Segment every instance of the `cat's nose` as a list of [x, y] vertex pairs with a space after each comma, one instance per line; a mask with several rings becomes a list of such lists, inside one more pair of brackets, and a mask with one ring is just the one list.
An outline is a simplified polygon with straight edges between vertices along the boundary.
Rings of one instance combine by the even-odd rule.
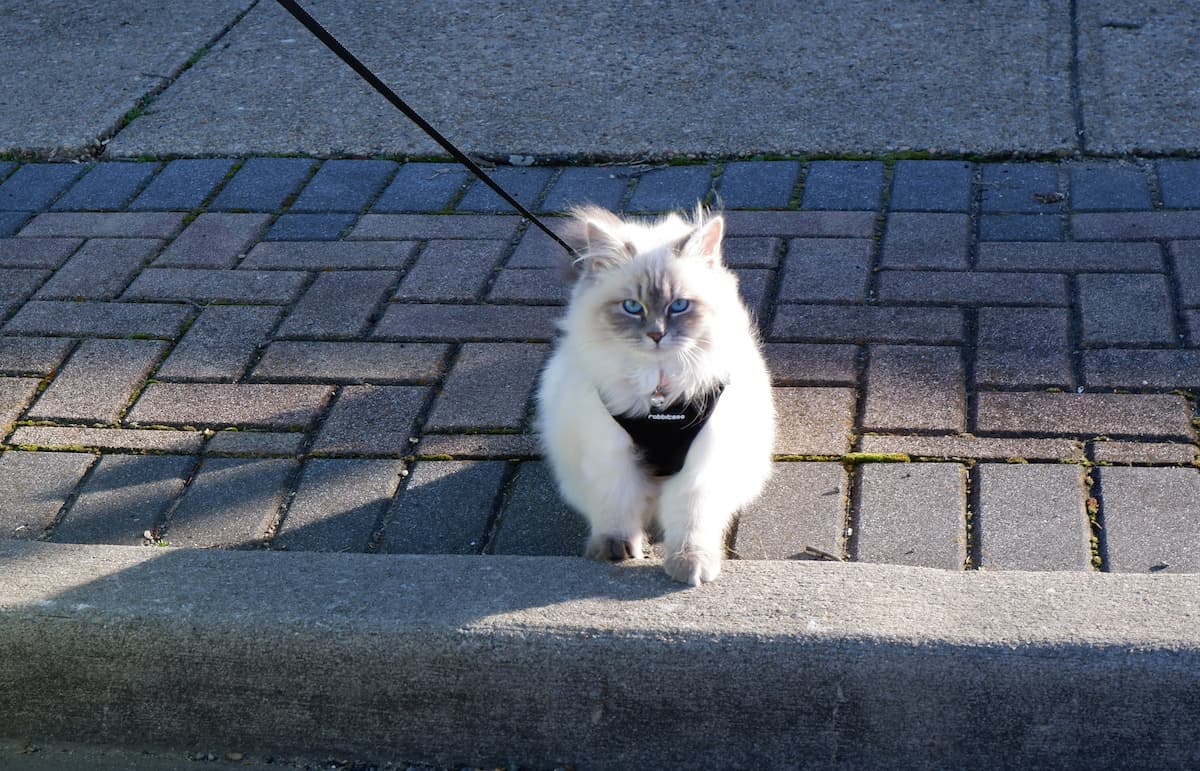
[[654, 330], [656, 331], [650, 331], [646, 333], [656, 344], [660, 343], [660, 342], [664, 335], [664, 333], [660, 331]]

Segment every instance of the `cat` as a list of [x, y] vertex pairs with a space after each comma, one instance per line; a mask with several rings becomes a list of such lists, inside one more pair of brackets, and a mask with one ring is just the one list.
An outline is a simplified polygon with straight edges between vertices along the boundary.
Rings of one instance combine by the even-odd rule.
[[654, 221], [624, 220], [602, 208], [573, 209], [566, 236], [580, 255], [573, 262], [574, 282], [558, 342], [540, 377], [536, 398], [536, 422], [546, 457], [564, 499], [587, 519], [591, 530], [585, 553], [593, 559], [618, 561], [643, 557], [646, 529], [655, 523], [661, 531], [665, 552], [664, 569], [671, 578], [693, 586], [714, 580], [721, 571], [725, 534], [734, 514], [760, 494], [770, 474], [775, 430], [771, 385], [756, 329], [739, 295], [737, 278], [723, 263], [724, 218], [699, 208], [690, 220], [676, 214]]

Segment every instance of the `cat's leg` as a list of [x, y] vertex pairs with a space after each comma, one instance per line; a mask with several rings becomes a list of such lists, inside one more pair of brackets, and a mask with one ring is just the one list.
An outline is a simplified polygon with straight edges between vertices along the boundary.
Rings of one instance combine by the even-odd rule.
[[664, 569], [672, 579], [695, 586], [715, 580], [720, 572], [724, 549], [725, 533], [734, 513], [723, 501], [724, 496], [714, 494], [693, 477], [681, 473], [664, 483], [659, 503], [659, 520], [663, 530], [663, 545], [665, 549]]
[[634, 463], [622, 463], [623, 458], [610, 457], [598, 467], [585, 472], [581, 475], [587, 482], [577, 505], [589, 522], [590, 534], [585, 553], [587, 557], [604, 561], [617, 561], [642, 558], [644, 551], [644, 520], [652, 496], [645, 474]]
[[563, 498], [588, 521], [591, 533], [585, 555], [594, 559], [613, 561], [643, 557], [644, 523], [653, 495], [653, 484], [639, 465], [630, 437], [610, 416], [593, 389], [570, 383], [563, 386], [565, 367], [555, 367], [556, 362], [549, 368], [541, 396], [540, 422], [543, 444]]

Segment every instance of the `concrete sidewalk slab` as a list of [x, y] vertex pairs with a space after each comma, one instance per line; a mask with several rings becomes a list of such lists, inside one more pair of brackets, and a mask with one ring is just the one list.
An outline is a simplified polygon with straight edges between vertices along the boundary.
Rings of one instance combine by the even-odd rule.
[[[312, 14], [466, 152], [491, 157], [656, 157], [769, 153], [881, 153], [909, 148], [947, 153], [1055, 153], [1076, 147], [1070, 89], [1071, 23], [1068, 6], [1048, 1], [999, 2], [969, 10], [928, 0], [906, 4], [900, 14], [866, 0], [795, 5], [765, 1], [728, 6], [712, 2], [683, 7], [650, 3], [539, 2], [484, 12], [422, 4], [388, 11], [362, 0], [308, 2]], [[253, 8], [216, 49], [187, 71], [109, 145], [110, 156], [299, 153], [320, 155], [429, 154], [441, 151], [277, 6], [266, 1]]]
[[1200, 91], [1195, 87], [1200, 77], [1200, 52], [1195, 44], [1200, 28], [1194, 5], [1186, 0], [1169, 0], [1149, 6], [1132, 5], [1118, 0], [1098, 0], [1079, 4], [1078, 31], [1079, 83], [1085, 145], [1087, 151], [1107, 154], [1193, 152], [1200, 150], [1196, 127], [1200, 119]]
[[1, 0], [0, 13], [5, 43], [0, 49], [0, 107], [0, 153], [18, 152], [65, 156], [94, 151], [143, 97], [153, 93], [175, 77], [202, 49], [253, 4], [252, 0], [221, 0], [173, 5], [168, 10], [162, 3], [145, 0], [124, 0], [119, 3], [82, 3], [59, 0], [31, 3], [15, 0]]
[[1161, 767], [1195, 766], [1200, 745], [1200, 577], [957, 572], [905, 567], [791, 562], [733, 562], [720, 582], [693, 590], [671, 583], [653, 564], [619, 568], [570, 558], [441, 557], [258, 553], [68, 546], [0, 541], [0, 648], [0, 721], [5, 733], [40, 740], [99, 741], [189, 749], [339, 753], [361, 759], [407, 758], [443, 764], [675, 768], [715, 762], [724, 767], [772, 768], [810, 762], [836, 767], [886, 767], [896, 761], [947, 768], [979, 765], [1112, 767], [1138, 757]]

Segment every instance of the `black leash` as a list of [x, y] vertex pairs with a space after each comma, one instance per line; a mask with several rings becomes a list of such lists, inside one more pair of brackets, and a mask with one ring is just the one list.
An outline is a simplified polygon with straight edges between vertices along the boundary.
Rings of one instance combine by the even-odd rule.
[[301, 23], [318, 39], [378, 92], [467, 169], [486, 184], [523, 217], [533, 223], [570, 254], [574, 255], [575, 251], [540, 219], [508, 193], [489, 175], [430, 124], [349, 51], [294, 0], [276, 0], [279, 4]]

